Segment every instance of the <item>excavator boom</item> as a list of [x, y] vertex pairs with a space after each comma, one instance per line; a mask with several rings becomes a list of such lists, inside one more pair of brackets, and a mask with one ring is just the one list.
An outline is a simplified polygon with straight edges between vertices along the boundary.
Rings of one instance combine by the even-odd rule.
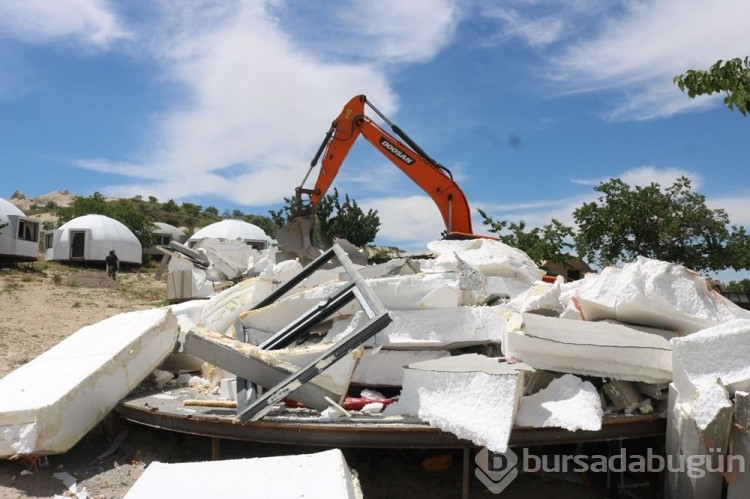
[[[362, 95], [357, 95], [346, 104], [333, 122], [321, 145], [311, 163], [310, 170], [295, 194], [296, 204], [292, 222], [280, 230], [276, 237], [280, 245], [292, 253], [308, 256], [313, 254], [310, 232], [312, 225], [314, 208], [319, 204], [330, 188], [347, 156], [357, 139], [362, 136], [427, 194], [437, 206], [445, 223], [447, 238], [469, 238], [486, 237], [473, 234], [469, 205], [463, 192], [453, 179], [450, 171], [431, 158], [410, 138], [398, 127], [392, 123]], [[364, 113], [366, 104], [387, 123], [397, 138], [377, 124]], [[321, 166], [314, 188], [306, 189], [302, 186], [320, 159]], [[309, 203], [304, 205], [303, 195], [309, 195]]]

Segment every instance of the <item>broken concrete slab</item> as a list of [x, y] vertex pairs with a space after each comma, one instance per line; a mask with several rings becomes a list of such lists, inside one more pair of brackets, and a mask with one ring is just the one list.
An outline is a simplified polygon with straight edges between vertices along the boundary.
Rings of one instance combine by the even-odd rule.
[[363, 495], [357, 479], [352, 474], [341, 451], [336, 449], [310, 454], [216, 461], [167, 464], [156, 461], [150, 464], [127, 493], [124, 499], [151, 499], [157, 497], [171, 497], [182, 498], [193, 497], [208, 498], [263, 497], [298, 497], [328, 499], [361, 499]]
[[[300, 368], [294, 361], [306, 365], [301, 361], [316, 358], [331, 345], [321, 344], [294, 351], [296, 349], [263, 350], [256, 346], [247, 344], [234, 340], [216, 332], [197, 327], [187, 334], [184, 348], [185, 352], [266, 388], [273, 387]], [[291, 396], [292, 399], [316, 410], [324, 410], [329, 404], [325, 400], [326, 396], [340, 403], [346, 394], [355, 364], [361, 354], [361, 350], [352, 350], [348, 355], [309, 382], [300, 386]]]
[[551, 381], [549, 386], [532, 395], [522, 397], [515, 418], [515, 423], [520, 426], [529, 427], [558, 427], [573, 431], [581, 430], [596, 431], [601, 429], [603, 413], [599, 395], [595, 387], [591, 383], [571, 374], [566, 374]]
[[641, 399], [640, 393], [634, 383], [621, 380], [613, 380], [603, 385], [603, 390], [607, 397], [612, 403], [615, 410], [622, 410], [631, 411], [637, 407]]
[[692, 333], [720, 323], [739, 318], [750, 318], [750, 311], [743, 310], [708, 288], [706, 281], [694, 272], [680, 265], [641, 257], [635, 261], [624, 265], [622, 269], [607, 267], [599, 274], [587, 274], [581, 282], [572, 301], [585, 321], [612, 319], [625, 323], [637, 324], [684, 333]]
[[719, 379], [732, 396], [736, 390], [750, 391], [750, 320], [732, 320], [684, 337], [671, 339], [674, 379], [682, 401], [689, 402], [697, 396], [700, 386], [712, 383]]
[[648, 383], [638, 382], [636, 384], [637, 388], [641, 393], [654, 400], [667, 400], [668, 396], [668, 391], [669, 383]]
[[506, 335], [503, 341], [503, 352], [506, 356], [521, 360], [537, 369], [545, 369], [554, 371], [616, 379], [654, 383], [667, 382], [672, 379], [672, 364], [671, 345], [667, 338], [674, 335], [667, 332], [655, 330], [636, 329], [623, 325], [604, 322], [593, 322], [547, 317], [535, 314], [513, 314], [508, 318]]
[[405, 369], [403, 386], [399, 400], [385, 409], [384, 415], [394, 415], [398, 414], [416, 416], [434, 426], [497, 452], [506, 452], [518, 402], [523, 390], [524, 373], [533, 369], [523, 363], [509, 364], [499, 359], [476, 354], [465, 354], [412, 364]]
[[105, 416], [126, 395], [153, 371], [173, 349], [178, 335], [177, 319], [167, 307], [149, 310], [119, 314], [81, 329], [33, 360], [0, 379], [0, 458], [18, 454], [52, 454], [66, 452]]
[[[387, 327], [366, 343], [367, 346], [381, 346], [386, 349], [436, 349], [459, 348], [476, 345], [501, 342], [505, 328], [505, 320], [491, 307], [475, 307], [463, 306], [443, 309], [407, 310], [391, 310], [394, 321]], [[366, 316], [359, 312], [352, 317], [336, 321], [325, 339], [333, 340], [346, 334], [357, 327]]]

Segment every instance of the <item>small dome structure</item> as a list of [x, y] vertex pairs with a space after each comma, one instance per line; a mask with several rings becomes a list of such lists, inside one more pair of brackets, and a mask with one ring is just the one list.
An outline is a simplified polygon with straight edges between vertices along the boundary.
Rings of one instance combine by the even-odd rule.
[[192, 247], [199, 241], [203, 239], [216, 239], [220, 241], [231, 241], [240, 240], [249, 245], [262, 249], [266, 248], [272, 243], [272, 239], [259, 227], [253, 224], [240, 220], [227, 219], [209, 225], [195, 232], [188, 240], [188, 246]]
[[27, 217], [20, 209], [7, 200], [0, 198], [0, 258], [9, 260], [22, 261], [38, 261], [39, 247], [40, 225], [39, 220]]
[[103, 215], [93, 214], [76, 218], [67, 222], [51, 233], [45, 234], [46, 260], [73, 261], [88, 261], [103, 262], [111, 249], [115, 251], [121, 263], [141, 265], [142, 261], [142, 246], [134, 234], [125, 225], [118, 221]]

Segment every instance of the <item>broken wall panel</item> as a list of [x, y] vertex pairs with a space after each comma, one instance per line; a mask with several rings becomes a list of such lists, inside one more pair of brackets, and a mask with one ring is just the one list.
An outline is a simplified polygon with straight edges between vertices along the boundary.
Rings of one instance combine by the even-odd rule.
[[67, 451], [92, 428], [126, 395], [153, 371], [173, 349], [178, 335], [177, 319], [167, 307], [149, 310], [119, 314], [81, 329], [30, 362], [0, 379], [0, 458], [18, 454], [53, 454]]
[[672, 380], [672, 355], [670, 341], [657, 331], [652, 333], [618, 324], [562, 319], [527, 313], [513, 315], [508, 319], [507, 333], [503, 341], [503, 354], [521, 360], [535, 368], [568, 373], [651, 383], [667, 382]]
[[[463, 306], [445, 309], [405, 310], [391, 310], [394, 321], [380, 333], [366, 343], [367, 347], [377, 345], [387, 349], [437, 349], [456, 348], [501, 342], [505, 329], [505, 321], [497, 311], [490, 307], [473, 307]], [[356, 313], [352, 319], [346, 318], [335, 322], [325, 339], [332, 340], [345, 334], [358, 326], [364, 318], [364, 314]]]
[[363, 355], [353, 371], [351, 383], [366, 386], [385, 386], [400, 387], [403, 382], [403, 368], [411, 364], [424, 361], [447, 357], [451, 355], [448, 350], [393, 350], [381, 349], [376, 352], [371, 348], [366, 348]]
[[[280, 350], [271, 351], [237, 341], [218, 333], [197, 327], [187, 334], [185, 345], [185, 352], [209, 362], [242, 378], [266, 388], [271, 388], [327, 349], [328, 345], [313, 346], [302, 349]], [[338, 402], [342, 401], [348, 388], [352, 372], [361, 353], [355, 349], [336, 363], [292, 394], [291, 398], [313, 409], [322, 410], [328, 407], [327, 397]]]

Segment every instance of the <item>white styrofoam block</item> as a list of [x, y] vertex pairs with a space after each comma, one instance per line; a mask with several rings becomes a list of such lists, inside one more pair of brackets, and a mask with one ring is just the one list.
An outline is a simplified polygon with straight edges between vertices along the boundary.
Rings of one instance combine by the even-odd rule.
[[385, 409], [384, 415], [408, 415], [415, 416], [444, 431], [451, 432], [460, 438], [470, 440], [495, 452], [505, 452], [513, 425], [517, 404], [523, 390], [523, 374], [530, 368], [521, 363], [509, 364], [479, 354], [466, 354], [412, 364], [405, 370], [402, 391], [399, 400]]
[[201, 314], [200, 325], [211, 330], [223, 333], [227, 331], [236, 319], [245, 311], [249, 310], [273, 292], [273, 285], [271, 281], [256, 278], [252, 278], [243, 281], [215, 295], [205, 303]]
[[531, 284], [517, 278], [513, 277], [485, 276], [483, 293], [487, 296], [494, 294], [501, 295], [505, 295], [512, 299], [518, 296], [526, 291], [530, 288]]
[[200, 322], [202, 311], [207, 301], [202, 299], [196, 299], [168, 306], [175, 316], [176, 316], [181, 329], [189, 330], [192, 327]]
[[150, 499], [158, 497], [227, 499], [241, 497], [287, 498], [296, 497], [327, 499], [353, 499], [363, 497], [358, 481], [352, 475], [343, 455], [338, 448], [311, 454], [217, 461], [166, 464], [156, 461], [151, 463], [127, 493], [124, 499]]
[[92, 428], [126, 395], [153, 371], [173, 349], [178, 333], [177, 319], [167, 307], [120, 314], [81, 329], [33, 360], [0, 379], [0, 458], [19, 454], [53, 454], [67, 451]]
[[436, 272], [457, 271], [456, 255], [472, 267], [486, 276], [514, 277], [531, 284], [543, 277], [545, 272], [539, 268], [527, 254], [522, 251], [495, 240], [479, 238], [464, 240], [441, 240], [428, 243], [428, 248], [436, 257], [432, 260], [420, 261], [422, 272]]
[[368, 279], [367, 284], [380, 300], [384, 307], [390, 310], [412, 310], [446, 308], [451, 308], [461, 305], [461, 292], [458, 285], [458, 275], [452, 272], [444, 273], [420, 274], [401, 276]]
[[561, 282], [557, 281], [553, 284], [542, 282], [538, 282], [528, 289], [508, 302], [506, 305], [517, 312], [526, 312], [538, 310], [543, 310], [551, 312], [558, 315], [562, 312], [563, 308], [561, 301]]
[[503, 340], [503, 354], [521, 360], [537, 369], [652, 383], [666, 382], [672, 380], [672, 354], [669, 339], [674, 333], [645, 328], [636, 328], [605, 322], [593, 322], [556, 318], [527, 313], [514, 315], [507, 321], [507, 333]]
[[715, 420], [722, 409], [727, 409], [733, 407], [732, 401], [728, 398], [728, 393], [725, 387], [715, 382], [700, 386], [698, 394], [692, 404], [692, 418], [695, 422], [699, 430], [705, 431], [709, 424]]
[[450, 356], [450, 352], [446, 350], [391, 350], [381, 349], [373, 354], [373, 349], [367, 348], [356, 367], [352, 376], [352, 383], [373, 386], [401, 386], [403, 381], [403, 368], [410, 364], [423, 361], [436, 359]]
[[[366, 342], [367, 346], [378, 345], [388, 349], [443, 348], [450, 347], [454, 348], [487, 343], [499, 343], [502, 339], [505, 328], [505, 319], [491, 307], [480, 307], [463, 306], [445, 309], [405, 310], [390, 310], [393, 322]], [[357, 328], [366, 317], [364, 313], [359, 312], [350, 320], [336, 321], [326, 337], [329, 341], [342, 337]]]
[[736, 389], [747, 391], [750, 387], [750, 320], [739, 319], [720, 324], [686, 336], [672, 339], [672, 350], [674, 381], [683, 401], [691, 401], [697, 396], [700, 387], [715, 382], [718, 378], [733, 396]]
[[[367, 279], [366, 283], [374, 294], [379, 298], [384, 307], [390, 310], [400, 309], [413, 310], [440, 308], [454, 308], [460, 304], [460, 292], [457, 285], [457, 276], [453, 274], [412, 275]], [[242, 312], [241, 317], [245, 328], [268, 332], [277, 332], [293, 320], [337, 293], [345, 286], [347, 282], [337, 281], [328, 281], [311, 288], [292, 293], [261, 309]], [[361, 309], [357, 300], [353, 300], [332, 314], [331, 318], [349, 317]]]
[[584, 320], [615, 319], [622, 322], [637, 324], [686, 333], [694, 332], [724, 322], [738, 318], [750, 318], [750, 311], [743, 310], [716, 292], [708, 289], [706, 281], [694, 272], [680, 265], [646, 258], [638, 257], [636, 261], [624, 265], [622, 269], [611, 267], [604, 269], [601, 274], [586, 274], [574, 300]]
[[532, 427], [558, 427], [573, 431], [581, 430], [596, 431], [601, 430], [603, 413], [600, 397], [596, 389], [591, 383], [571, 374], [566, 374], [555, 379], [545, 388], [534, 394], [521, 398], [515, 421], [519, 426]]
[[[276, 333], [312, 308], [324, 302], [341, 290], [347, 283], [335, 281], [330, 281], [314, 288], [289, 295], [279, 299], [269, 305], [259, 309], [242, 312], [240, 318], [245, 328], [272, 333]], [[360, 308], [356, 300], [352, 300], [331, 314], [332, 318], [353, 315]]]

